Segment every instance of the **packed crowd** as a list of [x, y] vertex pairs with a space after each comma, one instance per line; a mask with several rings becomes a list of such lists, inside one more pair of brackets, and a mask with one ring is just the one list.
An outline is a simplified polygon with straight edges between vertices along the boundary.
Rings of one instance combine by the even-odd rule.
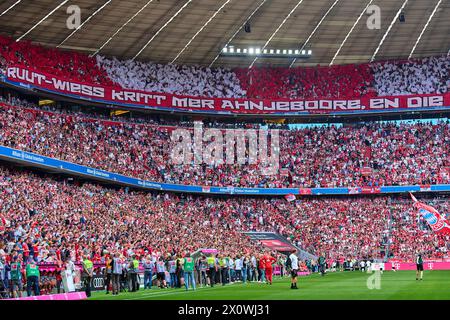
[[442, 56], [440, 57], [430, 57], [417, 60], [400, 62], [390, 61], [379, 63], [375, 63], [371, 65], [374, 76], [374, 87], [379, 95], [395, 95], [445, 93], [450, 91], [450, 56]]
[[[410, 260], [420, 251], [427, 258], [448, 258], [449, 238], [432, 233], [424, 220], [419, 218], [410, 202], [392, 203], [388, 197], [366, 198], [307, 198], [291, 202], [278, 198], [220, 198], [131, 191], [127, 189], [107, 189], [98, 185], [53, 178], [0, 166], [0, 276], [5, 279], [5, 267], [15, 261], [44, 263], [79, 262], [87, 255], [94, 262], [105, 263], [110, 253], [115, 253], [124, 261], [138, 257], [143, 265], [148, 255], [154, 262], [163, 257], [183, 256], [200, 248], [215, 248], [235, 264], [229, 274], [219, 275], [218, 279], [243, 280], [236, 271], [237, 260], [253, 264], [252, 256], [260, 257], [263, 249], [240, 231], [273, 231], [282, 235], [299, 247], [314, 254], [326, 254], [331, 261], [382, 258], [389, 247], [389, 257]], [[262, 175], [257, 165], [175, 165], [169, 160], [175, 141], [171, 140], [172, 125], [180, 125], [180, 121], [130, 119], [126, 121], [61, 110], [42, 110], [24, 100], [10, 100], [8, 104], [0, 103], [0, 145], [36, 153], [84, 165], [153, 181], [208, 186], [271, 187], [343, 187], [450, 183], [450, 123], [368, 123], [351, 126], [327, 126], [280, 131], [280, 173], [271, 176]], [[404, 62], [388, 62], [371, 64], [307, 68], [239, 69], [234, 71], [193, 66], [180, 66], [117, 60], [99, 56], [95, 59], [82, 54], [45, 48], [25, 41], [19, 42], [0, 36], [0, 70], [11, 64], [20, 64], [79, 81], [144, 90], [196, 96], [305, 99], [320, 98], [351, 98], [365, 96], [434, 93], [448, 93], [450, 57], [436, 57]], [[39, 284], [43, 292], [51, 292], [61, 279], [50, 272], [43, 273]], [[450, 202], [446, 200], [433, 204], [442, 213], [450, 213]], [[231, 126], [212, 121], [207, 127], [227, 128]], [[259, 126], [240, 123], [233, 127], [246, 128]], [[192, 127], [193, 122], [185, 121], [182, 126]], [[315, 271], [314, 263], [306, 268]]]
[[[87, 184], [79, 186], [23, 173], [13, 173], [9, 170], [1, 168], [2, 195], [0, 204], [2, 215], [2, 243], [1, 254], [15, 252], [23, 254], [24, 258], [33, 257], [39, 262], [53, 262], [69, 256], [78, 261], [86, 251], [93, 254], [93, 262], [101, 261], [104, 250], [114, 251], [118, 250], [127, 257], [137, 252], [142, 255], [145, 251], [157, 253], [170, 253], [192, 251], [202, 248], [214, 247], [224, 253], [235, 254], [255, 248], [246, 236], [234, 231], [241, 221], [221, 210], [225, 204], [212, 208], [216, 201], [209, 199], [204, 200], [178, 197], [174, 195], [152, 194], [108, 190], [96, 185]], [[246, 221], [250, 227], [258, 223], [255, 217]]]
[[161, 64], [131, 60], [122, 60], [100, 56], [95, 58], [79, 53], [46, 48], [26, 41], [15, 42], [14, 39], [0, 36], [0, 69], [4, 69], [8, 65], [19, 64], [78, 81], [139, 90], [197, 96], [217, 97], [285, 99], [352, 98], [406, 94], [445, 93], [449, 91], [450, 81], [449, 73], [450, 67], [450, 56], [433, 57], [420, 59], [331, 66], [284, 68], [258, 68], [228, 70], [230, 69], [167, 64]]
[[[93, 262], [104, 262], [104, 252], [118, 252], [125, 257], [136, 255], [141, 257], [147, 254], [162, 255], [193, 252], [200, 248], [215, 248], [222, 254], [233, 256], [260, 252], [260, 248], [240, 231], [271, 231], [279, 233], [303, 249], [317, 255], [325, 253], [332, 259], [355, 257], [382, 258], [380, 248], [389, 242], [391, 246], [390, 253], [395, 258], [410, 258], [420, 249], [426, 256], [443, 257], [449, 248], [442, 242], [444, 238], [431, 232], [418, 218], [410, 200], [392, 206], [388, 197], [322, 198], [309, 198], [288, 202], [282, 198], [253, 198], [243, 197], [217, 198], [183, 195], [139, 192], [126, 189], [107, 189], [98, 185], [67, 180], [56, 180], [52, 178], [1, 166], [0, 173], [1, 194], [0, 201], [0, 255], [7, 260], [20, 253], [26, 261], [30, 257], [39, 262], [54, 262], [70, 258], [79, 262], [84, 254], [91, 255]], [[443, 214], [450, 212], [450, 204], [446, 199], [433, 205]]]
[[450, 92], [450, 56], [441, 56], [403, 61], [389, 61], [380, 63], [340, 65], [327, 67], [289, 68], [263, 68], [241, 69], [235, 70], [241, 85], [246, 91], [246, 96], [253, 98], [288, 98], [293, 99], [352, 98], [396, 95], [442, 93]]
[[[427, 257], [432, 257], [441, 258], [447, 255], [450, 250], [449, 237], [436, 236], [432, 233], [426, 232], [430, 228], [424, 219], [417, 219], [406, 210], [404, 203], [395, 203], [390, 203], [393, 213], [391, 231], [391, 236], [388, 241], [391, 249], [395, 258], [402, 259], [409, 256], [411, 251], [422, 252]], [[439, 211], [448, 220], [450, 217], [450, 204], [447, 200], [435, 199], [427, 202]], [[418, 241], [413, 241], [413, 239], [421, 239]]]
[[399, 185], [418, 184], [422, 185], [446, 183], [450, 182], [450, 127], [445, 121], [435, 124], [411, 123], [367, 123], [357, 126], [328, 126], [280, 131], [280, 170], [275, 175], [265, 175], [258, 164], [211, 164], [198, 166], [193, 164], [175, 164], [172, 160], [172, 150], [178, 141], [171, 138], [172, 127], [129, 122], [116, 122], [89, 117], [82, 113], [49, 112], [30, 108], [14, 107], [0, 103], [0, 144], [6, 146], [84, 165], [151, 181], [206, 186], [275, 187], [342, 187]]
[[108, 75], [114, 82], [122, 87], [131, 89], [184, 95], [214, 97], [245, 97], [245, 91], [241, 87], [235, 73], [230, 70], [221, 68], [216, 68], [212, 69], [207, 67], [180, 65], [148, 63], [132, 60], [120, 61], [115, 58], [111, 59], [98, 55], [97, 60], [98, 66], [104, 69]]
[[285, 99], [309, 99], [332, 98], [358, 98], [362, 96], [372, 96], [376, 94], [370, 89], [373, 81], [373, 76], [369, 65], [365, 64], [359, 65], [347, 65], [327, 67], [275, 68], [262, 68], [240, 69], [235, 70], [241, 85], [246, 90], [248, 98]]
[[26, 41], [21, 41], [17, 42], [12, 38], [0, 36], [0, 70], [4, 70], [7, 66], [14, 65], [20, 65], [52, 74], [58, 76], [82, 82], [106, 85], [113, 85], [113, 83], [109, 78], [104, 70], [97, 66], [96, 59], [81, 53], [73, 52], [67, 52], [54, 48], [48, 48]]
[[[204, 273], [206, 267], [200, 263], [196, 268], [197, 274], [195, 282], [200, 285], [225, 284], [235, 281], [267, 281], [261, 262], [268, 251], [251, 241], [242, 231], [264, 231], [277, 232], [297, 246], [318, 256], [324, 256], [332, 271], [353, 261], [367, 261], [387, 257], [408, 261], [419, 252], [429, 259], [447, 258], [450, 247], [449, 237], [434, 233], [417, 213], [409, 199], [393, 203], [389, 197], [321, 198], [309, 198], [288, 202], [282, 198], [254, 198], [244, 197], [214, 198], [197, 196], [140, 192], [127, 189], [108, 189], [98, 185], [61, 178], [55, 178], [2, 166], [0, 170], [0, 273], [3, 287], [8, 287], [9, 280], [26, 282], [26, 278], [11, 279], [13, 265], [24, 267], [34, 263], [41, 265], [57, 265], [56, 270], [42, 271], [36, 284], [35, 294], [61, 291], [61, 271], [87, 260], [107, 266], [112, 256], [122, 265], [117, 273], [124, 291], [128, 287], [135, 288], [135, 282], [130, 282], [139, 264], [149, 272], [167, 272], [172, 274], [170, 280], [158, 275], [157, 286], [184, 286], [184, 271], [174, 263], [201, 248], [218, 249], [216, 274], [207, 281]], [[448, 198], [424, 200], [443, 213], [448, 213], [450, 209]], [[318, 272], [317, 261], [302, 262], [302, 271]], [[277, 264], [283, 274], [284, 262], [280, 255], [269, 264]], [[151, 286], [144, 278], [144, 287]]]
[[[135, 256], [131, 259], [125, 259], [116, 254], [112, 255], [106, 254], [104, 273], [106, 276], [105, 287], [107, 295], [112, 289], [113, 295], [125, 291], [138, 291], [143, 283], [143, 289], [151, 289], [153, 284], [162, 289], [169, 288], [185, 288], [186, 290], [209, 286], [213, 287], [219, 284], [223, 286], [239, 282], [245, 283], [256, 282], [271, 284], [275, 273], [282, 277], [287, 274], [286, 270], [287, 260], [280, 254], [268, 250], [264, 253], [256, 254], [244, 254], [234, 256], [211, 252], [207, 253], [200, 253], [196, 258], [192, 257], [190, 253], [157, 257], [149, 255], [141, 258]], [[142, 266], [143, 272], [143, 282], [135, 275], [135, 268], [138, 264]], [[302, 262], [299, 266], [298, 271], [303, 272], [307, 271], [306, 263]], [[116, 285], [109, 286], [111, 276], [116, 275]]]

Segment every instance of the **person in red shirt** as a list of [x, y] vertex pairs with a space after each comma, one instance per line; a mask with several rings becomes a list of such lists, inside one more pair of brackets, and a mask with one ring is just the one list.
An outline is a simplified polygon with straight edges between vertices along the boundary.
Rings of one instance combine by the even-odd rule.
[[267, 278], [268, 282], [268, 284], [272, 285], [272, 277], [273, 271], [272, 264], [276, 262], [276, 259], [267, 252], [263, 259], [264, 259], [265, 267], [265, 274]]
[[80, 261], [79, 245], [77, 242], [75, 245], [75, 261], [78, 261], [76, 262]]
[[30, 250], [25, 240], [22, 244], [24, 260], [27, 261], [28, 261], [28, 258], [30, 254]]
[[262, 253], [259, 260], [258, 268], [260, 272], [260, 275], [259, 282], [261, 282], [261, 283], [266, 281], [265, 272], [265, 257]]

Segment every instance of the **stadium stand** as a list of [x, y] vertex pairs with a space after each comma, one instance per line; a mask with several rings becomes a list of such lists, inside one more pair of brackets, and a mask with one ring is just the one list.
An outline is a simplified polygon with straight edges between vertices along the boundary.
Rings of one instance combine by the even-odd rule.
[[370, 89], [373, 82], [373, 76], [369, 65], [366, 64], [362, 65], [349, 65], [325, 67], [271, 68], [238, 69], [236, 71], [242, 87], [247, 91], [247, 97], [255, 98], [280, 99], [306, 99], [329, 98], [353, 98], [360, 97], [364, 95], [373, 96], [374, 94]]
[[195, 66], [183, 66], [168, 64], [165, 65], [152, 63], [146, 63], [132, 60], [120, 61], [115, 58], [111, 59], [98, 55], [97, 60], [98, 66], [104, 69], [112, 80], [124, 88], [154, 92], [160, 92], [184, 95], [214, 97], [244, 97], [245, 93], [239, 84], [239, 81], [234, 72], [221, 68], [210, 69], [210, 68]]
[[46, 48], [39, 45], [33, 44], [29, 41], [16, 42], [14, 39], [8, 37], [0, 36], [0, 69], [4, 69], [7, 65], [23, 65], [31, 68], [48, 72], [54, 75], [83, 82], [107, 85], [114, 85], [108, 77], [105, 71], [97, 66], [96, 60], [84, 54], [73, 52], [67, 52], [54, 48]]
[[16, 64], [30, 66], [38, 70], [44, 70], [52, 74], [83, 82], [155, 92], [172, 93], [183, 95], [214, 97], [291, 99], [350, 98], [419, 93], [445, 93], [449, 91], [450, 56], [432, 57], [407, 61], [403, 60], [368, 64], [286, 68], [258, 68], [229, 70], [221, 68], [208, 68], [199, 66], [167, 65], [129, 60], [121, 60], [99, 56], [95, 58], [78, 53], [45, 48], [25, 41], [16, 43], [12, 38], [0, 36], [0, 68]]
[[265, 175], [257, 168], [257, 164], [225, 164], [196, 166], [178, 165], [171, 162], [171, 151], [174, 144], [170, 134], [173, 127], [135, 123], [115, 122], [88, 117], [79, 113], [75, 114], [57, 113], [2, 104], [0, 108], [0, 143], [6, 146], [130, 176], [154, 181], [184, 184], [188, 185], [254, 187], [338, 187], [406, 185], [416, 184], [423, 185], [449, 183], [450, 151], [450, 134], [448, 122], [430, 123], [366, 123], [356, 126], [332, 126], [280, 131], [280, 168], [285, 169], [274, 175]]
[[389, 61], [381, 63], [375, 63], [371, 65], [374, 75], [374, 82], [376, 90], [379, 95], [393, 95], [416, 94], [444, 93], [449, 92], [450, 84], [450, 60], [449, 56], [443, 56], [439, 57], [432, 57], [408, 61], [399, 62], [393, 61]]
[[[105, 263], [106, 253], [119, 252], [125, 259], [137, 254], [141, 260], [150, 252], [157, 257], [205, 248], [217, 248], [222, 254], [236, 257], [260, 255], [263, 249], [244, 235], [242, 231], [265, 231], [278, 233], [300, 248], [317, 255], [326, 252], [330, 260], [391, 258], [411, 261], [419, 250], [430, 259], [448, 259], [448, 236], [433, 233], [423, 218], [419, 218], [411, 203], [391, 203], [395, 196], [305, 197], [289, 202], [279, 197], [219, 197], [139, 191], [46, 175], [16, 168], [2, 163], [0, 167], [0, 255], [8, 265], [13, 256], [33, 257], [40, 263], [52, 263], [70, 258], [79, 263], [84, 254], [89, 254], [94, 262]], [[197, 166], [171, 164], [170, 155], [173, 145], [170, 135], [174, 127], [193, 128], [193, 118], [181, 121], [160, 117], [120, 119], [83, 111], [71, 112], [64, 108], [48, 109], [23, 99], [2, 97], [0, 104], [0, 145], [151, 181], [203, 186], [293, 188], [416, 185], [450, 184], [450, 129], [448, 119], [433, 122], [415, 121], [368, 122], [339, 125], [320, 125], [293, 129], [286, 125], [272, 126], [280, 129], [280, 174], [262, 175], [254, 164]], [[142, 90], [195, 96], [282, 99], [350, 98], [408, 94], [444, 93], [449, 91], [450, 56], [402, 61], [392, 61], [367, 64], [320, 67], [228, 69], [151, 63], [98, 56], [94, 58], [78, 53], [45, 48], [25, 41], [19, 42], [0, 36], [0, 70], [16, 63], [82, 82]], [[231, 124], [212, 120], [204, 126], [222, 129], [239, 128], [260, 128], [259, 124], [242, 121]], [[450, 212], [450, 202], [445, 198], [441, 202], [435, 193], [427, 200], [441, 212]]]
[[[77, 262], [81, 258], [83, 249], [95, 251], [95, 262], [103, 255], [103, 250], [113, 251], [119, 249], [127, 257], [138, 251], [142, 253], [147, 250], [166, 254], [176, 252], [194, 251], [200, 248], [218, 248], [229, 254], [241, 253], [243, 249], [258, 252], [245, 236], [235, 231], [234, 227], [238, 223], [220, 201], [182, 198], [175, 195], [126, 192], [107, 189], [91, 184], [73, 185], [47, 178], [43, 178], [27, 172], [16, 172], [6, 168], [1, 168], [1, 179], [3, 194], [1, 208], [3, 223], [3, 242], [2, 254], [8, 254], [19, 249], [19, 253], [23, 253], [22, 243], [27, 243], [29, 248], [36, 247], [37, 261], [54, 262], [56, 255], [71, 254]], [[212, 204], [216, 204], [216, 209], [206, 210]], [[254, 219], [249, 219], [248, 223], [252, 224]], [[216, 228], [220, 228], [221, 232], [215, 232]]]
[[[1, 167], [0, 176], [3, 197], [0, 206], [2, 214], [2, 241], [1, 254], [9, 255], [15, 251], [26, 255], [35, 255], [39, 262], [52, 262], [64, 255], [68, 255], [78, 262], [85, 250], [92, 250], [95, 262], [101, 262], [105, 250], [109, 252], [119, 250], [126, 257], [138, 252], [141, 257], [145, 250], [161, 254], [191, 251], [204, 247], [215, 247], [226, 255], [253, 254], [261, 252], [241, 231], [276, 231], [297, 245], [314, 253], [328, 252], [332, 253], [331, 259], [363, 257], [381, 258], [380, 248], [383, 244], [388, 233], [388, 222], [390, 215], [387, 197], [367, 198], [344, 198], [306, 199], [293, 203], [277, 198], [212, 198], [188, 195], [163, 194], [110, 189], [88, 183], [68, 183], [66, 179], [60, 180], [6, 167]], [[392, 258], [409, 258], [415, 249], [426, 253], [431, 258], [442, 258], [450, 249], [443, 241], [444, 237], [437, 235], [425, 226], [416, 229], [418, 224], [424, 225], [422, 220], [416, 220], [416, 213], [412, 207], [404, 204], [394, 207], [391, 251]], [[438, 207], [443, 212], [450, 210], [449, 203], [445, 202]]]

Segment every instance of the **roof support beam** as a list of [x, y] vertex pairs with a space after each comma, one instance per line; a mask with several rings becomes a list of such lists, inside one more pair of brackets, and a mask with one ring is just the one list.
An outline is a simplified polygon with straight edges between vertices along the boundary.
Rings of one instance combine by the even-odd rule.
[[372, 4], [373, 0], [370, 0], [365, 7], [361, 12], [357, 19], [354, 23], [349, 31], [346, 35], [344, 39], [341, 43], [338, 49], [332, 59], [329, 65], [329, 66], [333, 65], [333, 64], [335, 60], [339, 54], [342, 48], [345, 44], [350, 35], [354, 29], [356, 25], [357, 25], [361, 18], [367, 10], [368, 7]]
[[64, 0], [56, 7], [45, 16], [31, 28], [16, 40], [16, 42], [18, 42], [31, 32], [33, 30], [37, 27], [51, 15], [61, 7], [69, 1], [70, 0]]
[[[333, 3], [322, 17], [311, 33], [310, 33], [308, 37], [300, 49], [299, 49], [300, 51], [304, 49], [321, 24], [327, 16], [329, 13], [340, 0], [335, 0], [334, 3]], [[297, 59], [298, 58], [294, 58], [289, 67], [290, 68], [293, 66]]]
[[380, 42], [372, 56], [370, 60], [370, 62], [373, 62], [379, 50], [384, 42], [392, 27], [395, 23], [398, 18], [398, 17], [408, 2], [408, 0], [405, 0], [400, 8], [397, 12], [390, 24], [388, 28], [382, 38]]
[[135, 60], [148, 46], [168, 24], [174, 20], [186, 7], [192, 0], [187, 0], [183, 6], [162, 26], [161, 26], [157, 31], [150, 39], [138, 52], [132, 59], [133, 60]]
[[93, 56], [97, 54], [99, 52], [107, 45], [108, 45], [111, 40], [126, 26], [138, 15], [154, 0], [150, 0], [142, 7], [130, 18], [123, 24], [122, 23], [121, 27], [116, 30], [109, 39], [100, 46], [91, 56]]
[[[299, 0], [297, 3], [290, 11], [284, 19], [276, 29], [271, 35], [264, 45], [261, 49], [261, 51], [265, 49], [269, 43], [273, 38], [275, 35], [281, 28], [289, 18], [292, 14], [298, 7], [303, 1], [304, 0]], [[252, 62], [249, 67], [249, 69], [252, 68], [258, 57], [255, 57], [255, 58]]]
[[[245, 20], [240, 26], [228, 40], [226, 43], [221, 49], [224, 47], [227, 47], [230, 43], [235, 37], [238, 33], [252, 17], [267, 0], [263, 0], [252, 12]], [[220, 55], [220, 50], [219, 52], [215, 57], [211, 63], [210, 62], [209, 67], [213, 67], [212, 66], [217, 59], [218, 59]]]
[[417, 46], [420, 41], [422, 36], [427, 28], [429, 24], [437, 10], [442, 0], [439, 0], [434, 8], [434, 9], [428, 19], [415, 43], [408, 57], [410, 60]]

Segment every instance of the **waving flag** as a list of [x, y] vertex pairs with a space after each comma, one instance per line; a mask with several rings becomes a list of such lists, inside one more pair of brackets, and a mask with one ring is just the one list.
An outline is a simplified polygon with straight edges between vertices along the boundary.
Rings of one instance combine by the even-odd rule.
[[450, 226], [445, 218], [434, 208], [419, 201], [410, 193], [410, 195], [418, 212], [427, 222], [433, 231], [437, 233], [450, 234]]
[[293, 201], [297, 198], [296, 197], [295, 195], [291, 193], [292, 194], [289, 194], [285, 195], [285, 199], [289, 202]]
[[409, 193], [412, 199], [416, 204], [418, 201], [412, 193], [411, 192]]

